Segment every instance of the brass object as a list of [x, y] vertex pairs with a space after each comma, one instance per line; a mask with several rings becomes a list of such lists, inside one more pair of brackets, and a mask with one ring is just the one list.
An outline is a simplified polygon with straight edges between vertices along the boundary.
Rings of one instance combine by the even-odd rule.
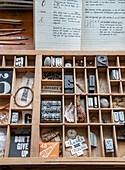
[[73, 129], [69, 129], [67, 132], [67, 134], [68, 138], [75, 139], [77, 135], [77, 132]]

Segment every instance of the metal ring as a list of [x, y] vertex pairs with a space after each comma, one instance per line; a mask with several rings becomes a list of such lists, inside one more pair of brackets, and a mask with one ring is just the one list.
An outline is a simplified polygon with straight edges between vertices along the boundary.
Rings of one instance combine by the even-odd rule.
[[67, 132], [67, 136], [72, 139], [76, 138], [77, 134], [77, 132], [73, 129], [69, 129]]

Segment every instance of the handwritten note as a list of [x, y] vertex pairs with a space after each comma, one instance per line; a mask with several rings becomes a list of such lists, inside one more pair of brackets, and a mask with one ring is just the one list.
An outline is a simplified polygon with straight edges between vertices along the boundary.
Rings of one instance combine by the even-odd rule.
[[80, 49], [81, 43], [81, 28], [82, 8], [82, 0], [50, 0], [52, 1], [46, 0], [39, 0], [35, 1], [35, 41], [36, 49]]
[[59, 50], [57, 49], [68, 50], [125, 50], [125, 0], [78, 0], [36, 0], [35, 3], [35, 41], [36, 49], [54, 49]]
[[82, 42], [82, 49], [90, 50], [125, 50], [125, 0], [103, 0], [99, 1], [95, 0], [84, 0], [83, 8], [83, 17]]

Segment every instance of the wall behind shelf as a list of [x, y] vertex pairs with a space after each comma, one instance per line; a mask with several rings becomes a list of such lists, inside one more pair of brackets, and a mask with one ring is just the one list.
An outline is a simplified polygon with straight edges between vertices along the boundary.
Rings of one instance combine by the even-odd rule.
[[24, 36], [29, 38], [29, 40], [25, 40], [17, 41], [15, 42], [23, 42], [27, 44], [25, 45], [0, 45], [0, 50], [34, 50], [35, 48], [34, 49], [33, 33], [33, 12], [32, 10], [26, 11], [24, 10], [20, 11], [12, 10], [14, 11], [6, 10], [1, 10], [0, 13], [0, 18], [3, 19], [16, 19], [20, 20], [20, 18], [23, 22], [23, 24], [21, 25], [17, 25], [17, 26], [5, 24], [0, 24], [0, 29], [11, 28], [13, 29], [16, 28], [26, 29], [26, 31], [22, 31], [22, 32], [18, 34], [10, 35], [10, 37], [13, 36]]

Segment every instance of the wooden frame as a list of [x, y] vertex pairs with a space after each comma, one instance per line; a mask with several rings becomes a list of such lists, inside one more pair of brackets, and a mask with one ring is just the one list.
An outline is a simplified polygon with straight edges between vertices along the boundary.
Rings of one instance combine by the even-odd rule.
[[[125, 96], [125, 92], [124, 87], [125, 83], [124, 76], [125, 65], [124, 64], [124, 60], [125, 51], [116, 51], [111, 52], [107, 51], [90, 52], [86, 51], [37, 51], [12, 51], [0, 51], [0, 69], [6, 68], [9, 69], [9, 68], [13, 69], [13, 75], [12, 94], [0, 95], [0, 99], [10, 100], [9, 118], [8, 123], [4, 125], [0, 125], [0, 127], [7, 127], [7, 138], [6, 143], [5, 154], [4, 158], [0, 158], [0, 165], [30, 165], [53, 164], [80, 164], [89, 165], [87, 164], [96, 165], [100, 165], [105, 164], [109, 165], [113, 164], [118, 165], [125, 165], [125, 158], [120, 157], [124, 155], [124, 150], [120, 148], [122, 147], [124, 142], [122, 144], [118, 143], [116, 137], [119, 127], [124, 127], [124, 124], [115, 124], [113, 114], [113, 110], [123, 110], [125, 113], [125, 108], [117, 109], [113, 108], [112, 101], [113, 96]], [[26, 109], [19, 108], [15, 106], [14, 101], [14, 95], [20, 84], [21, 78], [26, 71], [34, 72], [34, 98], [31, 111], [32, 111], [32, 124], [11, 124], [11, 110], [17, 110], [21, 111]], [[39, 158], [39, 144], [41, 140], [39, 135], [42, 127], [46, 128], [55, 127], [60, 129], [62, 133], [63, 147], [63, 157], [55, 158]], [[11, 134], [11, 129], [18, 127], [23, 127], [32, 128], [31, 135], [31, 145], [30, 158], [12, 158], [8, 157], [9, 153]], [[49, 99], [49, 96], [60, 97], [62, 102], [62, 121], [59, 123], [48, 123], [40, 122], [40, 114], [41, 96], [45, 97], [46, 95]], [[77, 88], [75, 84], [77, 78], [80, 83], [80, 80], [83, 81], [84, 87], [85, 92], [80, 95], [86, 100], [86, 111], [87, 117], [86, 122], [81, 123], [77, 122], [77, 112], [76, 108], [74, 113], [75, 119], [74, 123], [67, 123], [64, 117], [65, 109], [65, 103], [71, 99], [76, 107], [76, 97], [80, 92]], [[65, 146], [66, 132], [70, 128], [78, 129], [77, 132], [84, 136], [87, 142], [88, 148], [87, 155], [80, 157], [72, 157], [70, 153], [67, 153]], [[42, 80], [45, 84], [49, 82], [42, 79], [42, 73], [46, 70], [54, 70], [54, 69], [62, 71], [62, 81], [51, 80], [55, 85], [58, 84], [62, 86], [62, 93], [52, 94], [41, 92]], [[73, 71], [74, 79], [74, 94], [64, 94], [64, 73], [67, 68], [63, 66], [66, 59], [72, 59], [73, 65], [70, 69]], [[63, 64], [62, 68], [44, 67], [41, 59], [47, 56], [63, 56]], [[88, 72], [94, 71], [96, 79], [96, 93], [88, 93]], [[97, 68], [96, 63], [96, 54], [108, 55], [109, 65], [107, 68]], [[115, 151], [113, 156], [105, 154], [104, 138], [113, 138]], [[95, 95], [98, 97], [98, 109], [88, 109], [88, 96], [92, 96]], [[100, 81], [100, 75], [102, 71], [106, 75], [103, 80], [107, 82], [108, 90], [103, 92], [99, 85]], [[19, 67], [21, 68], [15, 66], [15, 60], [16, 56], [25, 56], [25, 67]], [[120, 80], [110, 80], [110, 70], [114, 68], [119, 70]], [[97, 149], [93, 149], [91, 146], [90, 131], [97, 135], [97, 141], [98, 145]], [[101, 108], [100, 104], [100, 100], [103, 97], [109, 98], [108, 99], [110, 103], [110, 108]], [[84, 61], [84, 66], [81, 67], [75, 66], [75, 60], [83, 57]], [[98, 121], [94, 123], [90, 122], [90, 117], [93, 112], [97, 115]], [[92, 67], [86, 65], [86, 61], [93, 60], [94, 64]], [[120, 90], [114, 87], [115, 90], [112, 91], [112, 86], [115, 86], [115, 83], [119, 85]], [[102, 118], [106, 116], [108, 123], [102, 123]], [[81, 74], [77, 74], [83, 72], [83, 77]], [[0, 104], [2, 107], [2, 101]]]

